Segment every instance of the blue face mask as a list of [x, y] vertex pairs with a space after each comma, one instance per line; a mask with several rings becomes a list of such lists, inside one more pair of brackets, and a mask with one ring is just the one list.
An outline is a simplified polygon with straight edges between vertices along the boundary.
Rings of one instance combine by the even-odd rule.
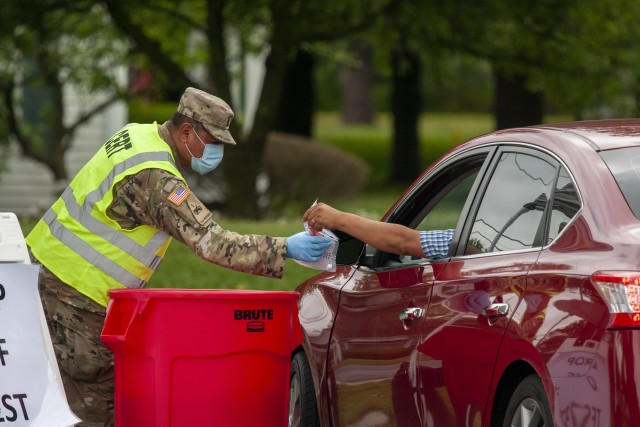
[[187, 149], [192, 156], [191, 165], [192, 170], [202, 175], [206, 174], [214, 170], [219, 165], [223, 158], [224, 150], [224, 144], [205, 144], [192, 127], [194, 133], [198, 139], [204, 146], [204, 150], [202, 156], [199, 158], [194, 157], [187, 145]]

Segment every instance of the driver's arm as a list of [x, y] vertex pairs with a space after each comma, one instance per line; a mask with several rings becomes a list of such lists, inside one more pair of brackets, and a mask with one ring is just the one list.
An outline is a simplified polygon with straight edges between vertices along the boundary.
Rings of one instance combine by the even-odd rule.
[[325, 229], [342, 231], [382, 251], [397, 254], [403, 256], [411, 256], [424, 259], [425, 253], [421, 245], [420, 232], [403, 225], [383, 222], [369, 219], [353, 214], [340, 211], [320, 202], [308, 209], [302, 219], [308, 222], [309, 226], [317, 230]]

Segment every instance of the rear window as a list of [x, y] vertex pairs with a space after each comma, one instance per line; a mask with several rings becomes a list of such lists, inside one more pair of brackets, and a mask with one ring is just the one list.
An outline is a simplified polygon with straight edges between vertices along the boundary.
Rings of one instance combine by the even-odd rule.
[[636, 217], [640, 219], [640, 147], [623, 148], [599, 153], [609, 168], [617, 182], [626, 200]]

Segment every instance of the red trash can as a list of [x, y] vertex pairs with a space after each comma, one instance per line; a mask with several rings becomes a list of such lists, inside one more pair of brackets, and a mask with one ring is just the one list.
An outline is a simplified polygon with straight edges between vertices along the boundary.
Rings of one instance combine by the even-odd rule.
[[290, 360], [292, 351], [302, 343], [302, 334], [297, 315], [298, 292], [158, 289], [111, 290], [102, 340], [114, 353], [115, 369], [115, 418], [117, 427], [279, 426], [287, 426], [288, 418]]

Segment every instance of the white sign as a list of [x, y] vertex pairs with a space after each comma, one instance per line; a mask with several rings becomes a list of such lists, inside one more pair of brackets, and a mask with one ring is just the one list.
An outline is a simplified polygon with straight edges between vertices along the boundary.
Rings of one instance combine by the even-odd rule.
[[38, 284], [39, 266], [26, 264], [0, 264], [0, 425], [9, 424], [13, 426], [38, 427], [66, 427], [74, 425], [80, 421], [70, 410], [62, 385], [49, 334], [44, 321], [44, 315], [38, 292]]

